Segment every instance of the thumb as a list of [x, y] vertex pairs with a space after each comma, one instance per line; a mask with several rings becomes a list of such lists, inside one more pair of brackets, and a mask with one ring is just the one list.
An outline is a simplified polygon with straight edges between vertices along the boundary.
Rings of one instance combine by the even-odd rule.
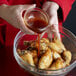
[[58, 25], [57, 24], [53, 24], [51, 27], [51, 30], [56, 38], [60, 39], [60, 35]]

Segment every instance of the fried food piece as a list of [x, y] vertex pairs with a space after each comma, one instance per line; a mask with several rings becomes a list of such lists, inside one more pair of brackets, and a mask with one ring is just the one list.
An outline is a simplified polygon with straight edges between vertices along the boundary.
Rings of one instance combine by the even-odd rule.
[[46, 49], [48, 50], [43, 54], [43, 57], [42, 55], [39, 61], [39, 66], [37, 66], [41, 69], [45, 69], [49, 67], [52, 63], [53, 59], [51, 50], [50, 49]]
[[54, 42], [55, 42], [57, 46], [63, 50], [67, 50], [66, 49], [64, 45], [61, 40], [57, 39], [59, 38], [54, 38]]
[[[44, 53], [48, 48], [47, 44], [44, 42], [40, 40], [40, 54]], [[31, 43], [31, 47], [34, 48], [38, 49], [38, 42], [36, 41]]]
[[37, 65], [38, 61], [37, 51], [35, 50], [33, 50], [30, 52], [33, 57], [34, 64]]
[[37, 57], [37, 51], [35, 50], [34, 50], [30, 51], [30, 52], [33, 57]]
[[42, 43], [44, 43], [48, 44], [49, 43], [49, 39], [45, 38], [43, 38], [39, 41]]
[[48, 46], [47, 46], [49, 42], [50, 41], [46, 38], [42, 38], [40, 41], [40, 50], [43, 50], [44, 51], [48, 49]]
[[48, 48], [47, 44], [45, 43], [40, 43], [40, 51], [41, 49], [40, 54], [45, 53], [45, 52]]
[[54, 38], [53, 42], [50, 42], [48, 46], [53, 50], [61, 54], [65, 49], [66, 51], [66, 49], [61, 41], [62, 40], [60, 40], [56, 38]]
[[38, 41], [36, 40], [37, 41], [32, 41], [32, 44], [31, 42], [30, 47], [34, 48], [38, 48]]
[[28, 53], [26, 53], [20, 57], [24, 60], [24, 61], [33, 66], [35, 66], [32, 55], [31, 54], [27, 52]]
[[52, 51], [57, 51], [55, 52], [61, 53], [64, 51], [55, 44], [57, 43], [52, 42], [50, 43], [49, 43], [48, 47], [51, 48]]
[[38, 57], [37, 56], [33, 58], [34, 64], [37, 65], [38, 65]]
[[21, 50], [19, 49], [17, 49], [17, 53], [20, 55], [22, 55]]
[[51, 70], [55, 70], [60, 69], [65, 67], [65, 64], [63, 60], [61, 59], [63, 58], [59, 58], [54, 62], [53, 63], [49, 69]]
[[68, 49], [66, 52], [65, 50], [62, 54], [63, 57], [62, 57], [64, 60], [67, 66], [68, 64], [69, 66], [70, 61], [71, 63], [72, 55], [71, 53]]
[[[31, 45], [31, 47], [38, 47], [38, 41], [36, 40], [32, 41], [24, 41], [24, 45], [28, 45], [27, 46]], [[49, 43], [49, 40], [46, 38], [42, 38], [40, 41], [40, 43], [47, 43], [45, 44]]]
[[25, 54], [28, 50], [23, 50], [17, 49], [17, 53], [21, 56]]
[[24, 45], [28, 46], [32, 43], [30, 41], [24, 41]]
[[53, 59], [55, 60], [59, 58], [61, 58], [60, 54], [54, 51], [53, 52]]

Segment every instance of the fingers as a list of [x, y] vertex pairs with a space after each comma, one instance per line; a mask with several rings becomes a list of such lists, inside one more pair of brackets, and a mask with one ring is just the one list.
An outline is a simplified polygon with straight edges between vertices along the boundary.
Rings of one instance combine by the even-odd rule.
[[52, 16], [49, 21], [49, 24], [51, 24], [51, 30], [55, 37], [59, 39], [60, 39], [60, 35], [58, 25], [58, 20], [57, 15], [53, 16]]
[[50, 29], [52, 33], [53, 33], [56, 38], [60, 39], [60, 35], [58, 25], [58, 19], [56, 14], [52, 16], [51, 16], [49, 20], [49, 24], [51, 25], [51, 29]]
[[53, 24], [51, 27], [51, 30], [55, 37], [59, 39], [60, 39], [60, 35], [58, 25]]
[[42, 7], [43, 10], [46, 11], [47, 11], [50, 6], [50, 2], [45, 2]]
[[56, 24], [55, 21], [55, 17], [50, 17], [49, 20], [49, 25]]
[[[2, 17], [0, 18], [2, 18], [12, 25], [13, 26], [20, 29], [21, 31], [31, 33], [29, 34], [33, 34], [33, 32], [29, 29], [27, 27], [24, 22], [22, 15], [23, 11], [26, 10], [33, 8], [35, 8], [36, 4], [31, 4], [33, 5], [12, 5], [10, 6], [9, 4], [8, 8], [3, 6], [4, 9], [2, 11]], [[7, 13], [6, 14], [6, 12], [7, 12]]]
[[54, 2], [47, 1], [43, 4], [43, 8], [42, 6], [43, 10], [47, 11], [45, 10], [48, 10], [49, 6], [51, 10], [52, 9], [57, 10], [59, 9], [59, 5], [58, 4]]
[[34, 34], [34, 32], [28, 28], [27, 27], [24, 22], [24, 20], [22, 16], [23, 11], [26, 10], [30, 9], [35, 8], [36, 4], [31, 4], [33, 5], [20, 5], [19, 12], [18, 10], [17, 16], [18, 14], [17, 21], [19, 22], [18, 25], [20, 27], [18, 27], [22, 32], [26, 32], [30, 34]]
[[43, 7], [44, 12], [45, 10], [49, 16], [49, 24], [51, 28], [51, 30], [50, 28], [48, 32], [49, 32], [50, 39], [52, 37], [52, 33], [55, 34], [53, 35], [59, 39], [60, 39], [60, 36], [58, 26], [58, 21], [57, 12], [58, 6], [56, 9], [57, 4], [56, 4], [52, 2], [48, 2], [50, 1], [44, 3], [42, 9]]
[[[20, 18], [21, 24], [20, 28], [22, 32], [26, 32], [32, 34], [34, 34], [34, 32], [27, 27], [24, 22], [23, 18], [22, 17]], [[36, 4], [31, 4], [33, 5], [23, 5], [22, 11], [23, 10], [24, 11], [25, 10], [32, 9], [36, 7]]]

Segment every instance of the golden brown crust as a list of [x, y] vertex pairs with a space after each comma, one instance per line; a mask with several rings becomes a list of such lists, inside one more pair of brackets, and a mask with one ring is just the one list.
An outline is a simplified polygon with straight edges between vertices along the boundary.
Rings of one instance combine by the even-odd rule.
[[58, 53], [62, 53], [64, 51], [56, 45], [57, 44], [52, 42], [50, 43], [49, 43], [48, 47], [52, 50], [58, 52]]
[[53, 51], [53, 59], [55, 60], [62, 57], [61, 56], [61, 55], [55, 51]]
[[48, 44], [49, 43], [49, 39], [45, 38], [43, 38], [39, 41], [42, 43], [44, 43]]
[[30, 52], [33, 57], [37, 57], [37, 50], [34, 50], [30, 51]]
[[54, 38], [54, 44], [55, 42], [57, 46], [63, 50], [67, 50], [66, 49], [64, 45], [61, 40], [60, 40], [56, 38]]
[[53, 59], [51, 50], [49, 48], [43, 55], [40, 59], [39, 62], [39, 68], [44, 69], [48, 68], [52, 63]]
[[63, 58], [59, 58], [54, 62], [53, 63], [49, 69], [51, 70], [55, 70], [60, 69], [65, 67], [65, 64], [63, 60], [61, 59]]
[[67, 66], [68, 64], [69, 66], [70, 61], [71, 63], [72, 56], [71, 52], [68, 50], [67, 50], [63, 52], [62, 55], [64, 60]]
[[26, 54], [21, 56], [22, 59], [29, 64], [33, 66], [35, 66], [32, 55], [30, 53], [26, 53]]

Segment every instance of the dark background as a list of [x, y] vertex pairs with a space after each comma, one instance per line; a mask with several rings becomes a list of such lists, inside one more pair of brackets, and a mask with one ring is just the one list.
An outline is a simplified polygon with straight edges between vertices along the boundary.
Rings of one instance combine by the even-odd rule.
[[[63, 24], [64, 27], [68, 29], [73, 33], [76, 35], [76, 0], [72, 7], [72, 9], [69, 14], [66, 20]], [[75, 68], [66, 76], [76, 76], [76, 68]]]
[[64, 27], [68, 29], [76, 35], [76, 1], [75, 1], [72, 7], [72, 9], [69, 14], [66, 20], [63, 24]]

